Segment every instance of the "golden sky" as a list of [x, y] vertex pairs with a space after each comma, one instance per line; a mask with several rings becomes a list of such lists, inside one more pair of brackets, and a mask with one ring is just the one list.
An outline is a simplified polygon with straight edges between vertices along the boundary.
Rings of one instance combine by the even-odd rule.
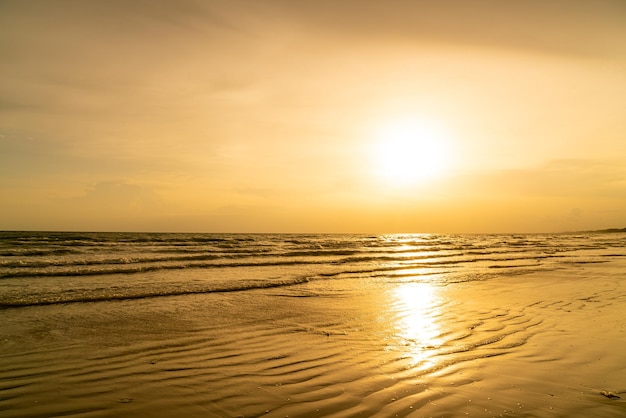
[[252, 232], [549, 232], [626, 226], [626, 2], [597, 0], [397, 0], [375, 1], [351, 0], [190, 0], [0, 1], [0, 229]]

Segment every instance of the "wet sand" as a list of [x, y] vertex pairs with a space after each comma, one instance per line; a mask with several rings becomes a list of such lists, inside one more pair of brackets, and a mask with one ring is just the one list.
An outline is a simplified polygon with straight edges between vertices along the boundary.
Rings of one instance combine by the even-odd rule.
[[50, 417], [54, 416], [113, 417], [175, 416], [180, 417], [351, 417], [355, 416], [404, 417], [510, 416], [521, 417], [626, 417], [626, 322], [623, 317], [626, 300], [626, 262], [618, 259], [610, 263], [572, 265], [565, 269], [443, 285], [436, 276], [385, 278], [314, 281], [286, 288], [154, 298], [142, 300], [27, 307], [3, 310], [0, 334], [0, 414], [4, 417]]

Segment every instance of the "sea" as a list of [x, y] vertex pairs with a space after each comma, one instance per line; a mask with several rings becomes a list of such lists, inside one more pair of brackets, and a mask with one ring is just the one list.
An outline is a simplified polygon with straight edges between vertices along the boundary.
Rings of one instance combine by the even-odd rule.
[[141, 233], [17, 232], [0, 232], [0, 308], [152, 298], [219, 292], [247, 292], [263, 288], [294, 288], [303, 283], [312, 281], [369, 280], [392, 280], [409, 276], [411, 280], [447, 283], [464, 282], [557, 269], [573, 264], [605, 263], [616, 257], [626, 257], [626, 233], [612, 233], [505, 235], [459, 235], [413, 234], [375, 235]]
[[412, 417], [433, 416], [626, 417], [626, 324], [622, 316], [626, 295], [626, 232], [598, 232], [544, 234], [290, 234], [39, 232], [0, 231], [0, 417], [146, 417]]

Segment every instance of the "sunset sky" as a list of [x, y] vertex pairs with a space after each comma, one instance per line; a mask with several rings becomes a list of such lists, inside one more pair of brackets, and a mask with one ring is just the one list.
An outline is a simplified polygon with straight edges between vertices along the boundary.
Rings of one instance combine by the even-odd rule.
[[582, 0], [443, 0], [421, 1], [188, 0], [0, 1], [0, 229], [237, 232], [547, 232], [626, 227], [626, 1]]

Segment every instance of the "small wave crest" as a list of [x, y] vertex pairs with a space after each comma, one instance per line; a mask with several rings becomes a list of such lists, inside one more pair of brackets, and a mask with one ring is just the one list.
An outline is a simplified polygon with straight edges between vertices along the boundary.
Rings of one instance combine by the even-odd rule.
[[113, 288], [84, 289], [71, 292], [67, 292], [48, 294], [30, 295], [26, 297], [18, 297], [14, 299], [5, 297], [0, 300], [0, 309], [53, 305], [75, 303], [107, 302], [177, 296], [216, 293], [236, 292], [285, 287], [292, 286], [308, 282], [308, 278], [302, 277], [284, 280], [262, 281], [244, 281], [231, 283], [225, 282], [209, 285], [200, 285], [185, 287], [178, 287], [168, 286], [160, 289], [135, 287], [123, 289]]

